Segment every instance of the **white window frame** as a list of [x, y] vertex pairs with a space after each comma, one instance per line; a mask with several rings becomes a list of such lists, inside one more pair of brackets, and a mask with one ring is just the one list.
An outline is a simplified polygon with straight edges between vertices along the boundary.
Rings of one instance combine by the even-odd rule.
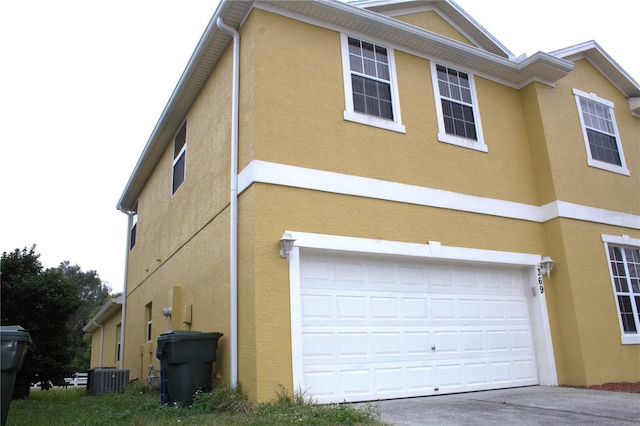
[[[455, 66], [439, 61], [430, 60], [431, 73], [438, 124], [438, 141], [482, 152], [488, 152], [488, 148], [484, 141], [480, 116], [479, 106], [473, 73]], [[453, 69], [460, 72], [463, 72], [469, 76], [469, 81], [472, 100], [472, 104], [465, 104], [472, 108], [476, 130], [477, 140], [465, 138], [457, 135], [449, 134], [446, 131], [442, 106], [442, 97], [440, 93], [437, 70], [438, 65]], [[466, 103], [455, 100], [458, 103]], [[449, 98], [445, 97], [443, 98], [448, 100]]]
[[[619, 133], [615, 119], [614, 106], [613, 102], [601, 98], [594, 93], [588, 93], [574, 88], [572, 89], [575, 99], [584, 140], [585, 148], [587, 155], [587, 162], [589, 166], [629, 176], [630, 172], [626, 165], [625, 159]], [[621, 162], [620, 166], [597, 160], [593, 158], [587, 132], [587, 127], [585, 124], [582, 109], [580, 102], [580, 98], [584, 98], [590, 101], [601, 104], [609, 109], [612, 123], [614, 128], [617, 147]]]
[[[366, 39], [356, 35], [341, 33], [342, 60], [345, 97], [345, 105], [344, 118], [345, 120], [385, 129], [402, 133], [406, 133], [405, 126], [402, 124], [395, 66], [394, 50], [389, 47], [372, 40]], [[349, 37], [368, 42], [386, 49], [389, 62], [389, 70], [392, 108], [394, 117], [393, 120], [383, 118], [355, 111], [353, 101], [353, 92], [351, 79], [352, 73], [350, 65], [348, 41]]]
[[116, 362], [119, 363], [120, 361], [121, 338], [121, 324], [117, 324], [116, 329], [116, 355], [115, 353]]
[[145, 336], [147, 342], [150, 342], [152, 339], [152, 302], [151, 302], [146, 305], [146, 310], [145, 308], [147, 320], [145, 331], [146, 335]]
[[135, 246], [137, 241], [137, 234], [138, 212], [138, 202], [136, 202], [132, 214], [132, 219], [131, 226], [129, 230], [129, 248], [130, 252]]
[[[174, 137], [173, 149], [174, 153], [172, 165], [172, 178], [171, 185], [172, 197], [180, 188], [184, 183], [186, 179], [186, 164], [187, 134], [186, 136], [187, 128], [187, 122], [185, 121], [180, 127], [178, 131]], [[175, 188], [175, 180], [176, 176], [175, 172], [177, 163], [181, 160], [184, 160], [183, 174], [182, 178], [182, 182]], [[185, 140], [180, 150], [176, 155], [175, 151], [175, 146], [177, 142], [177, 137], [184, 128], [185, 135]]]
[[[638, 320], [638, 311], [640, 308], [632, 299], [632, 308], [635, 308], [634, 319], [636, 322], [636, 333], [625, 333], [620, 311], [620, 307], [618, 301], [618, 292], [615, 285], [614, 276], [609, 255], [609, 245], [626, 248], [640, 249], [640, 239], [631, 238], [627, 235], [618, 236], [608, 235], [602, 235], [602, 240], [604, 244], [606, 258], [610, 277], [616, 310], [621, 336], [621, 342], [623, 345], [636, 344], [640, 344], [640, 320]], [[629, 276], [628, 271], [627, 272], [627, 276]]]

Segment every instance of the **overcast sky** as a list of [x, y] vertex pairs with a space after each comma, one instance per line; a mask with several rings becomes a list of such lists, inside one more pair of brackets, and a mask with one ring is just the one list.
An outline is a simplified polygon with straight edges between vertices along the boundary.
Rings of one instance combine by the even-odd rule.
[[[54, 267], [65, 259], [85, 270], [96, 270], [104, 282], [108, 281], [114, 292], [122, 291], [127, 227], [126, 216], [116, 210], [115, 206], [135, 164], [198, 41], [217, 5], [216, 0], [0, 0], [0, 122], [2, 126], [0, 222], [0, 252], [36, 245], [45, 267]], [[636, 80], [640, 81], [640, 58], [636, 32], [640, 13], [639, 0], [541, 0], [521, 3], [510, 0], [456, 0], [458, 4], [515, 55], [546, 52], [594, 39]], [[516, 10], [513, 4], [522, 4], [530, 10]]]

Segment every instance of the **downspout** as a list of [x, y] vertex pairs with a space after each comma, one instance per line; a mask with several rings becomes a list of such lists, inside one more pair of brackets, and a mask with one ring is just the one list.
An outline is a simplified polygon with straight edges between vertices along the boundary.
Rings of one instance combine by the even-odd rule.
[[237, 253], [238, 249], [238, 141], [239, 89], [240, 36], [238, 32], [224, 23], [222, 17], [218, 17], [216, 24], [222, 30], [230, 34], [233, 38], [233, 59], [232, 104], [231, 154], [230, 205], [230, 383], [231, 387], [237, 387], [238, 381], [238, 281], [237, 275], [238, 265]]
[[126, 244], [125, 261], [123, 285], [122, 308], [121, 316], [120, 339], [119, 359], [118, 366], [120, 369], [124, 369], [124, 358], [125, 336], [126, 305], [127, 295], [127, 286], [128, 268], [131, 238], [131, 228], [133, 221], [134, 211], [127, 211], [119, 209], [128, 216], [127, 235]]
[[103, 353], [104, 333], [104, 327], [96, 322], [95, 320], [92, 320], [93, 325], [100, 328], [101, 330], [100, 349], [99, 363], [99, 367], [103, 367]]

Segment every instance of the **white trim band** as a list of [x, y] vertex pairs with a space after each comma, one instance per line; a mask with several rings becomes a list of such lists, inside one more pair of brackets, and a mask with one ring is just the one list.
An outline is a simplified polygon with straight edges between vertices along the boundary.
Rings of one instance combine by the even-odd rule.
[[238, 190], [240, 194], [254, 183], [264, 183], [384, 200], [474, 213], [542, 223], [557, 218], [567, 218], [635, 229], [640, 229], [640, 215], [597, 208], [561, 201], [556, 201], [540, 206], [470, 195], [449, 191], [345, 174], [257, 160], [252, 160], [239, 175]]

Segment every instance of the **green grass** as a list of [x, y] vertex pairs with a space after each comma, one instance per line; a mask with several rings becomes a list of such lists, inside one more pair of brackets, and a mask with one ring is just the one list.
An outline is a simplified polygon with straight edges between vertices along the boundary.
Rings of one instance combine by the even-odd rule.
[[131, 425], [136, 426], [155, 425], [247, 425], [251, 426], [268, 425], [383, 425], [379, 421], [379, 415], [371, 405], [358, 408], [348, 404], [332, 405], [317, 405], [303, 395], [289, 396], [283, 387], [276, 391], [274, 400], [267, 403], [254, 404], [247, 400], [240, 390], [222, 386], [209, 393], [201, 393], [195, 396], [193, 406], [189, 408], [177, 406], [160, 405], [160, 393], [139, 385], [131, 385], [122, 393], [113, 393], [97, 396], [88, 396], [84, 388], [55, 388], [47, 391], [33, 390], [29, 400], [12, 400], [8, 415], [7, 426], [36, 425]]

